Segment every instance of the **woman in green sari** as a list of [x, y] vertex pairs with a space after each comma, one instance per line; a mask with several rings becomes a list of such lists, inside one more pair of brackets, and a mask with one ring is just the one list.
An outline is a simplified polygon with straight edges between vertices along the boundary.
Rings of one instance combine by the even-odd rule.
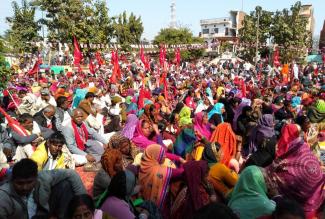
[[276, 206], [275, 202], [269, 199], [267, 195], [267, 187], [265, 182], [264, 177], [260, 168], [256, 166], [249, 166], [242, 172], [236, 185], [234, 189], [230, 200], [228, 206], [242, 219], [253, 219], [258, 218], [262, 216], [267, 216], [271, 215], [274, 210]]

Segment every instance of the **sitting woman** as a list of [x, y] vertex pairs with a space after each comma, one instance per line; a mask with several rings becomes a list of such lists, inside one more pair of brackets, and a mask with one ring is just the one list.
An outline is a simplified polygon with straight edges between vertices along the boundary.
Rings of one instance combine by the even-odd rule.
[[181, 110], [179, 114], [179, 127], [183, 128], [190, 127], [192, 126], [191, 109], [189, 107], [185, 106], [181, 109]]
[[87, 194], [81, 194], [83, 195], [78, 195], [73, 197], [69, 203], [67, 209], [65, 216], [66, 219], [77, 219], [81, 218], [90, 219], [107, 219], [109, 218], [107, 214], [102, 212], [101, 210], [95, 209], [94, 203], [91, 197]]
[[148, 146], [154, 144], [158, 144], [164, 147], [166, 147], [164, 143], [162, 137], [158, 128], [158, 125], [155, 124], [151, 125], [151, 123], [146, 120], [140, 120], [137, 125], [133, 136], [132, 141], [140, 150], [144, 150]]
[[194, 124], [194, 130], [198, 132], [200, 135], [208, 140], [210, 139], [212, 133], [211, 132], [210, 126], [208, 121], [208, 117], [207, 113], [203, 112], [201, 112], [196, 114], [195, 113]]
[[[136, 185], [136, 178], [134, 174], [127, 170], [125, 171], [121, 171], [116, 174], [113, 178], [107, 189], [107, 191], [100, 201], [99, 206], [101, 210], [105, 213], [107, 213], [110, 217], [118, 219], [132, 219], [136, 218], [137, 214], [136, 210], [133, 205], [131, 201], [131, 196], [138, 192], [134, 190]], [[149, 215], [144, 215], [147, 216]]]
[[120, 151], [122, 155], [122, 159], [123, 167], [125, 168], [130, 164], [132, 164], [136, 155], [140, 152], [136, 147], [134, 144], [132, 144], [130, 140], [119, 133], [115, 133], [110, 139], [108, 146], [109, 148], [116, 149]]
[[[165, 158], [166, 158], [166, 148], [156, 144], [148, 146], [145, 150], [141, 160], [139, 176], [139, 180], [143, 190], [143, 196], [146, 200], [150, 200], [156, 204], [158, 208], [162, 209], [164, 205], [165, 197], [168, 190], [169, 183], [171, 178], [178, 178], [183, 174], [183, 169], [179, 168], [173, 169], [164, 165]], [[185, 161], [181, 159], [179, 160], [182, 164]], [[170, 156], [167, 157], [171, 158]]]
[[238, 181], [233, 190], [228, 206], [238, 215], [240, 219], [253, 219], [258, 218], [264, 216], [270, 216], [275, 209], [276, 204], [268, 198], [267, 194], [268, 188], [263, 176], [262, 170], [256, 166], [251, 166], [244, 169], [240, 176]]
[[321, 206], [325, 199], [325, 192], [324, 188], [325, 184], [325, 175], [321, 167], [320, 162], [316, 156], [312, 152], [303, 138], [299, 137], [287, 145], [281, 145], [277, 152], [278, 157], [274, 160], [272, 164], [265, 169], [265, 177], [266, 181], [271, 188], [287, 198], [295, 200], [300, 203], [303, 207], [307, 218], [313, 218], [322, 210]]
[[215, 128], [220, 124], [224, 122], [224, 118], [223, 114], [225, 113], [225, 108], [223, 103], [217, 103], [209, 110], [208, 108], [208, 115], [209, 123], [212, 124], [211, 128]]
[[51, 135], [49, 139], [45, 142], [41, 143], [37, 148], [35, 152], [32, 154], [31, 159], [35, 161], [37, 163], [39, 172], [41, 170], [64, 169], [68, 168], [69, 169], [74, 169], [74, 166], [75, 167], [73, 158], [71, 154], [65, 145], [65, 139], [62, 133], [60, 132], [55, 132], [55, 133]]
[[219, 143], [222, 149], [223, 154], [221, 155], [220, 160], [219, 162], [225, 165], [229, 168], [235, 170], [238, 174], [239, 170], [239, 159], [235, 157], [241, 150], [242, 149], [237, 149], [237, 140], [236, 136], [232, 130], [231, 125], [228, 123], [222, 123], [217, 126], [210, 139], [211, 144], [212, 143]]
[[112, 177], [119, 171], [123, 170], [122, 157], [122, 155], [120, 151], [116, 149], [107, 148], [101, 158], [101, 162], [102, 168], [99, 170], [94, 179], [93, 192], [94, 200], [97, 201], [99, 197], [105, 190], [110, 183]]
[[204, 206], [212, 202], [216, 202], [217, 198], [212, 187], [207, 180], [208, 169], [208, 165], [206, 161], [191, 161], [184, 164], [185, 185], [178, 194], [173, 203], [171, 209], [171, 217], [176, 219], [181, 218], [193, 218], [195, 212]]

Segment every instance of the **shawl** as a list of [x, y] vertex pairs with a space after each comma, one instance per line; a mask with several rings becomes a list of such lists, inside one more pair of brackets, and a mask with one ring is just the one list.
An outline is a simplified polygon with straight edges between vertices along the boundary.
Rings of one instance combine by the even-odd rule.
[[155, 144], [150, 145], [146, 148], [141, 161], [139, 174], [139, 178], [140, 184], [143, 189], [143, 195], [144, 199], [154, 202], [161, 210], [167, 193], [167, 189], [171, 176], [172, 171], [171, 168], [163, 166], [162, 163], [165, 157], [166, 150], [162, 146]]
[[139, 121], [136, 115], [132, 114], [129, 114], [127, 117], [126, 123], [122, 131], [121, 130], [121, 134], [129, 139], [132, 139], [138, 122]]
[[192, 129], [187, 128], [183, 129], [177, 137], [173, 147], [173, 153], [184, 158], [186, 154], [191, 153], [194, 147], [194, 144], [196, 140], [196, 137], [194, 132], [193, 129]]
[[237, 120], [239, 116], [243, 113], [243, 109], [245, 106], [249, 106], [251, 105], [251, 101], [249, 99], [243, 98], [242, 102], [239, 105], [236, 109], [234, 113], [234, 115], [233, 124], [232, 124], [235, 131], [237, 131]]
[[101, 158], [101, 163], [102, 167], [109, 176], [112, 177], [116, 174], [116, 170], [114, 168], [115, 164], [122, 161], [122, 155], [120, 151], [118, 149], [106, 148]]
[[181, 109], [181, 110], [179, 114], [180, 120], [179, 119], [179, 124], [180, 126], [184, 126], [187, 125], [192, 124], [191, 113], [191, 109], [189, 107], [185, 106]]
[[207, 124], [203, 124], [203, 121], [204, 113], [202, 112], [195, 114], [194, 123], [194, 130], [198, 132], [204, 137], [207, 139], [210, 139], [211, 135], [211, 132], [209, 126]]
[[294, 108], [298, 107], [301, 103], [301, 97], [297, 96], [293, 98], [292, 97], [291, 104], [293, 108]]
[[238, 181], [233, 190], [231, 198], [228, 205], [241, 219], [249, 219], [258, 218], [262, 216], [270, 216], [275, 209], [275, 203], [267, 197], [267, 189], [265, 181], [261, 170], [256, 166], [251, 166], [244, 169], [240, 176]]
[[229, 167], [230, 160], [235, 156], [237, 148], [237, 143], [236, 136], [232, 129], [230, 124], [228, 123], [222, 123], [217, 126], [210, 139], [211, 144], [212, 143], [219, 143], [223, 152], [220, 162], [224, 164], [228, 167]]
[[79, 132], [77, 126], [73, 120], [72, 119], [71, 124], [74, 132], [75, 138], [75, 140], [78, 148], [83, 151], [85, 150], [85, 145], [89, 137], [87, 128], [85, 124], [83, 122], [80, 128], [83, 133], [83, 139]]
[[144, 136], [141, 125], [143, 121], [144, 120], [139, 120], [136, 126], [132, 140], [133, 143], [138, 147], [144, 149], [148, 146], [152, 144], [156, 144], [158, 143], [151, 140], [150, 140], [145, 136]]
[[252, 133], [250, 137], [249, 150], [250, 153], [254, 152], [258, 149], [258, 145], [257, 141], [259, 141], [262, 139], [266, 138], [270, 138], [274, 136], [275, 135], [274, 124], [274, 118], [272, 114], [265, 114], [258, 120], [257, 125], [252, 131]]
[[73, 108], [77, 108], [78, 107], [80, 102], [84, 99], [87, 92], [87, 90], [85, 89], [79, 89], [79, 88], [75, 90], [75, 92], [73, 100]]
[[208, 172], [208, 165], [206, 161], [191, 161], [184, 164], [184, 173], [187, 184], [187, 191], [185, 199], [183, 217], [185, 218], [189, 218], [193, 217], [194, 213], [202, 207], [207, 204], [206, 195], [206, 193], [202, 192], [202, 188], [204, 183], [204, 180]]
[[222, 103], [216, 103], [212, 109], [208, 112], [208, 119], [209, 119], [215, 114], [221, 115], [220, 116], [223, 123], [222, 111], [222, 108], [224, 108], [224, 104]]
[[267, 182], [276, 189], [280, 194], [285, 196], [286, 198], [295, 200], [302, 205], [307, 216], [308, 215], [314, 213], [320, 208], [325, 199], [325, 190], [323, 189], [325, 185], [325, 175], [321, 168], [318, 158], [313, 154], [308, 145], [304, 142], [303, 138], [299, 137], [290, 143], [287, 151], [274, 160], [272, 164], [265, 169], [265, 174]]
[[318, 111], [316, 107], [312, 106], [310, 106], [307, 111], [307, 116], [312, 123], [316, 123], [323, 122], [325, 119], [325, 113], [322, 113]]
[[288, 151], [289, 144], [294, 140], [299, 137], [300, 133], [300, 128], [298, 125], [294, 124], [288, 124], [283, 127], [281, 131], [281, 136], [279, 140], [278, 141], [276, 155], [276, 157], [278, 157], [282, 155]]

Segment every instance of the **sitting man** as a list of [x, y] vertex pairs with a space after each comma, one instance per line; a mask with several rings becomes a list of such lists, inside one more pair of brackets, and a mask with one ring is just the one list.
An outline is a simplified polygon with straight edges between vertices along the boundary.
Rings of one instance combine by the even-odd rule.
[[0, 218], [13, 219], [26, 219], [35, 217], [44, 218], [63, 218], [66, 210], [66, 204], [71, 200], [74, 195], [86, 194], [86, 191], [80, 178], [74, 170], [62, 170], [42, 171], [38, 173], [37, 168], [37, 164], [33, 161], [29, 159], [23, 159], [15, 164], [12, 171], [12, 175], [11, 179], [0, 187]]
[[56, 102], [54, 98], [50, 94], [50, 92], [48, 88], [43, 88], [40, 92], [41, 96], [37, 98], [34, 108], [34, 109], [36, 113], [43, 109], [44, 108], [48, 105], [51, 105], [56, 107]]
[[54, 117], [55, 113], [56, 113], [56, 109], [54, 106], [50, 105], [49, 105], [34, 115], [34, 121], [37, 122], [38, 125], [45, 128], [52, 129], [55, 131], [57, 130], [56, 123], [56, 117]]
[[49, 139], [45, 142], [41, 143], [37, 148], [35, 152], [32, 154], [31, 159], [35, 161], [37, 163], [39, 172], [41, 170], [64, 169], [74, 169], [74, 163], [73, 158], [71, 154], [68, 150], [65, 145], [65, 139], [64, 135], [60, 132], [55, 132], [55, 133], [51, 135]]
[[25, 113], [26, 114], [22, 114], [18, 119], [19, 124], [20, 123], [22, 129], [19, 134], [15, 131], [11, 130], [11, 135], [16, 147], [13, 151], [16, 150], [15, 155], [13, 159], [14, 160], [18, 161], [24, 158], [29, 158], [32, 154], [34, 151], [35, 147], [36, 147], [43, 141], [47, 139], [52, 135], [54, 131], [43, 127], [39, 127], [37, 123], [33, 121], [33, 117], [29, 114]]
[[[99, 162], [108, 142], [108, 139], [105, 139], [102, 135], [98, 134], [95, 130], [89, 127], [84, 123], [83, 110], [78, 108], [73, 111], [72, 115], [72, 119], [71, 123], [64, 127], [62, 131], [65, 137], [68, 148], [73, 155], [79, 155], [74, 157], [77, 165], [82, 165], [88, 162], [91, 163]], [[99, 144], [102, 143], [103, 145]]]

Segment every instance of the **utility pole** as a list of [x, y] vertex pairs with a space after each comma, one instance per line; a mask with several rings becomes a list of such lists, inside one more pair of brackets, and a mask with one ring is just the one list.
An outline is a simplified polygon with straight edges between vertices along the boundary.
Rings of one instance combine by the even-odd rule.
[[258, 59], [258, 54], [259, 38], [259, 25], [260, 13], [261, 12], [257, 11], [257, 27], [256, 32], [257, 30], [256, 35], [256, 53], [255, 62], [255, 66], [257, 65]]

